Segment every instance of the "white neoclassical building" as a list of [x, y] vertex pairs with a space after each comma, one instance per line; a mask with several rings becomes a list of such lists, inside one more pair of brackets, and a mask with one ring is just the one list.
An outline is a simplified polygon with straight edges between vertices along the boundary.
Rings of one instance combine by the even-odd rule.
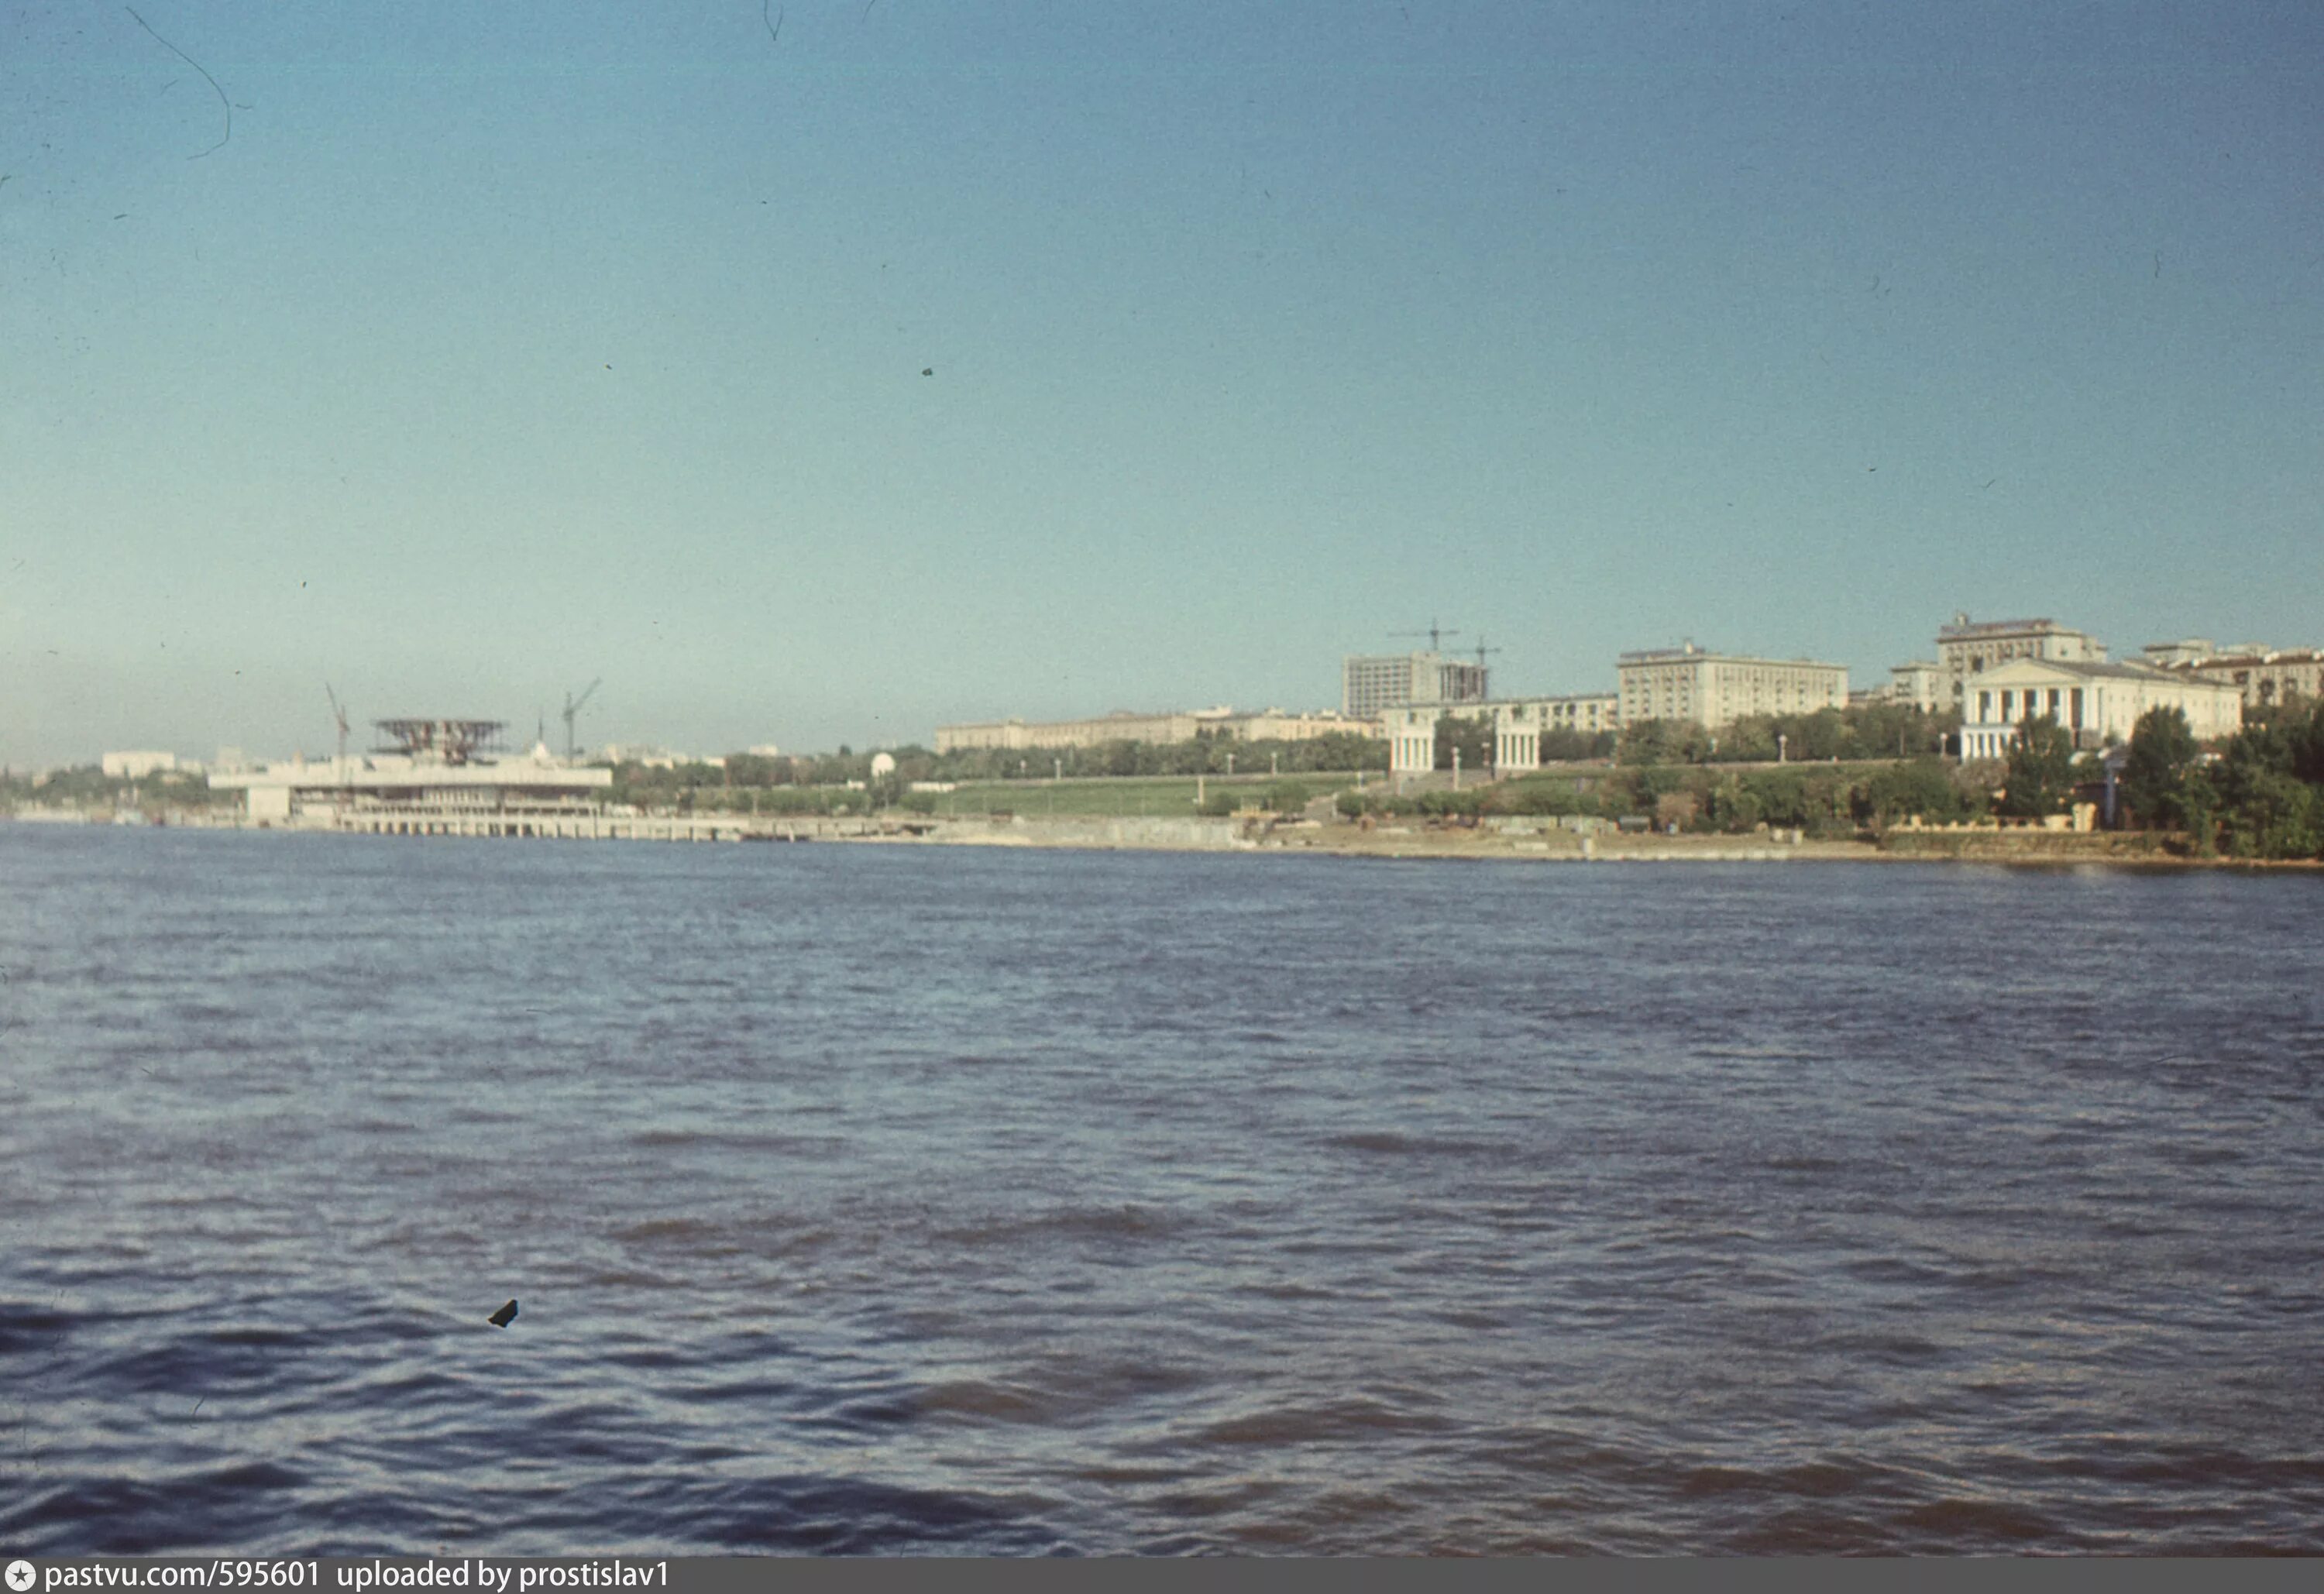
[[2020, 657], [1976, 672], [1963, 696], [1962, 761], [2003, 758], [2024, 720], [2046, 715], [2070, 732], [2077, 749], [2098, 749], [2110, 742], [2127, 742], [2139, 717], [2154, 707], [2180, 708], [2197, 739], [2207, 741], [2233, 734], [2242, 725], [2242, 693], [2233, 684], [2194, 678], [2145, 666]]
[[1966, 698], [1977, 678], [1987, 670], [2021, 658], [2065, 662], [2106, 663], [2107, 645], [2089, 635], [2045, 618], [1974, 622], [1963, 612], [1939, 629], [1937, 640], [1939, 680], [1933, 695], [1938, 706], [1961, 706], [1966, 716], [1972, 706]]

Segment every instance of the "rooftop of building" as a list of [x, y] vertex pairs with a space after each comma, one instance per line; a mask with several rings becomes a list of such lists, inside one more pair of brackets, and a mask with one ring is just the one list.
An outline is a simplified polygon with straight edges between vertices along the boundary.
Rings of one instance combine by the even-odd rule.
[[2177, 678], [2183, 671], [2135, 662], [2106, 662], [2024, 658], [2013, 659], [1970, 679], [1974, 682], [1989, 679], [2001, 671], [2012, 669], [2034, 669], [2050, 671], [2091, 680], [2121, 679], [2148, 681]]
[[[2324, 650], [2313, 648], [2278, 649], [2246, 643], [2233, 649], [2204, 653], [2196, 657], [2170, 659], [2158, 667], [2172, 670], [2206, 669], [2226, 667], [2245, 667], [2290, 663], [2324, 662]], [[2169, 643], [2149, 648], [2150, 652], [2172, 647]]]
[[1618, 655], [1618, 664], [1628, 665], [1695, 660], [1780, 666], [1801, 666], [1829, 669], [1841, 669], [1846, 667], [1830, 661], [1803, 657], [1788, 659], [1724, 653], [1702, 649], [1690, 640], [1675, 647], [1628, 650]]
[[557, 760], [542, 744], [521, 756], [458, 762], [395, 754], [354, 755], [310, 760], [300, 757], [235, 769], [209, 771], [208, 783], [217, 788], [289, 788], [301, 790], [461, 788], [579, 788], [609, 786], [613, 773], [604, 768], [577, 767]]
[[2087, 634], [2045, 617], [1982, 622], [1972, 622], [1966, 613], [1957, 613], [1952, 622], [1939, 628], [1940, 640], [1987, 640], [2004, 636], [2053, 634], [2083, 636]]

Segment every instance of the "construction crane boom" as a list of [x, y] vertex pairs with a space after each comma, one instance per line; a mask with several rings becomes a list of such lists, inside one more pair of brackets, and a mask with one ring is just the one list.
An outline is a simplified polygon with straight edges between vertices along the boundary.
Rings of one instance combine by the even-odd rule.
[[1416, 638], [1423, 635], [1427, 636], [1430, 641], [1430, 650], [1433, 653], [1440, 650], [1442, 638], [1449, 636], [1458, 636], [1462, 633], [1456, 629], [1442, 628], [1433, 617], [1431, 625], [1424, 631], [1412, 631], [1389, 633], [1392, 637], [1404, 638]]
[[343, 762], [346, 755], [346, 738], [349, 731], [349, 723], [343, 706], [337, 697], [335, 689], [326, 681], [326, 689], [337, 726], [338, 759]]
[[567, 733], [567, 757], [569, 763], [576, 757], [576, 721], [577, 714], [602, 683], [602, 677], [592, 681], [576, 698], [568, 691], [562, 714]]

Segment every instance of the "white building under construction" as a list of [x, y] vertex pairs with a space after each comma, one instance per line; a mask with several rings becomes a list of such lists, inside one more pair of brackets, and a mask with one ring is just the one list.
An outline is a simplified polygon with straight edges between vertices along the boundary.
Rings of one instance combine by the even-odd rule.
[[467, 719], [397, 718], [374, 721], [383, 741], [370, 753], [211, 771], [212, 788], [244, 790], [246, 816], [255, 825], [420, 834], [523, 835], [583, 834], [602, 812], [602, 794], [613, 782], [610, 769], [576, 767], [556, 760], [544, 743], [512, 757], [499, 751], [503, 722]]

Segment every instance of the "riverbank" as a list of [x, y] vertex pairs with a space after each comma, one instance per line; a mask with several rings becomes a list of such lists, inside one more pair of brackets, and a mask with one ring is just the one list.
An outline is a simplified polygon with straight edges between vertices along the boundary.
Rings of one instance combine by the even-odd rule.
[[1110, 850], [1261, 852], [1382, 859], [1589, 862], [1962, 861], [2039, 866], [2081, 863], [2155, 867], [2324, 868], [2316, 861], [2262, 864], [2244, 860], [2199, 859], [2170, 850], [2171, 838], [2151, 833], [2078, 833], [2028, 829], [1893, 830], [1879, 837], [1806, 838], [1793, 831], [1736, 835], [1713, 834], [1579, 833], [1547, 824], [1534, 827], [1400, 823], [1370, 825], [1311, 819], [1134, 820], [1017, 818], [948, 821], [910, 837], [864, 837], [927, 844]]
[[[168, 816], [158, 823], [173, 828], [268, 830], [283, 834], [383, 834], [419, 839], [640, 840], [692, 843], [782, 842], [1113, 851], [1296, 853], [1393, 861], [1450, 860], [1586, 863], [1859, 861], [1866, 862], [1975, 862], [2037, 867], [2085, 864], [2132, 867], [2324, 870], [2324, 860], [2261, 861], [2193, 857], [2179, 837], [2153, 833], [2055, 831], [2026, 828], [1894, 829], [1882, 835], [1812, 838], [1785, 829], [1746, 834], [1648, 833], [1568, 828], [1553, 820], [1490, 819], [1477, 825], [1414, 819], [1367, 824], [1338, 818], [979, 815], [945, 818], [887, 814], [850, 818], [715, 815], [633, 815], [594, 825], [473, 815], [456, 825], [385, 823], [379, 815], [346, 816], [346, 822], [263, 824], [213, 812]], [[146, 817], [21, 811], [3, 817], [22, 823], [152, 824]]]

